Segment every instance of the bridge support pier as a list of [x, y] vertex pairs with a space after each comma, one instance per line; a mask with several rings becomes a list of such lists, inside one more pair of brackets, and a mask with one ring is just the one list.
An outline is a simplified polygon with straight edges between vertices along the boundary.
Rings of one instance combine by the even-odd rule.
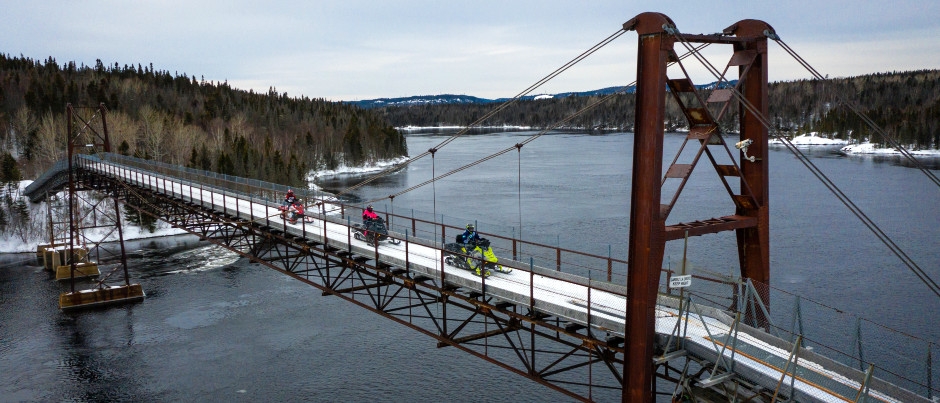
[[81, 262], [75, 264], [74, 274], [71, 265], [64, 265], [56, 267], [55, 276], [57, 281], [69, 281], [73, 277], [77, 279], [97, 277], [101, 274], [97, 262]]
[[[67, 188], [69, 192], [62, 210], [68, 210], [68, 242], [59, 248], [46, 248], [46, 268], [55, 271], [56, 280], [70, 282], [70, 290], [59, 296], [59, 309], [68, 310], [139, 301], [143, 299], [145, 295], [140, 284], [131, 284], [129, 280], [121, 219], [121, 208], [116, 196], [112, 197], [114, 205], [106, 206], [99, 200], [82, 198], [81, 193], [96, 189], [95, 178], [77, 171], [73, 166], [73, 160], [78, 154], [87, 153], [110, 152], [106, 119], [106, 110], [103, 104], [94, 109], [93, 115], [87, 119], [78, 115], [72, 105], [68, 104], [66, 108], [68, 124], [68, 145], [67, 149], [68, 177]], [[86, 217], [92, 217], [91, 227], [114, 226], [120, 248], [119, 265], [101, 280], [96, 282], [91, 289], [76, 290], [77, 280], [100, 276], [98, 262], [89, 260], [93, 252], [96, 259], [100, 259], [102, 252], [100, 246], [108, 236], [93, 240], [84, 230], [89, 224]], [[105, 281], [118, 271], [123, 271], [123, 284], [106, 284]], [[50, 243], [57, 242], [55, 223], [50, 206]], [[51, 203], [47, 193], [47, 202]], [[76, 132], [72, 129], [82, 128]]]
[[118, 286], [62, 293], [59, 298], [59, 305], [62, 310], [69, 310], [102, 306], [140, 301], [144, 299], [145, 295], [140, 284], [132, 284], [128, 285]]

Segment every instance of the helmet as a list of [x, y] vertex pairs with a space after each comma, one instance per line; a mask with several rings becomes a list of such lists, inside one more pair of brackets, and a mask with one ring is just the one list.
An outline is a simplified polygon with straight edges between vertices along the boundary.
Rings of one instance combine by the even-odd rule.
[[373, 211], [373, 207], [370, 203], [370, 205], [368, 205], [367, 210], [371, 212]]
[[287, 194], [288, 195], [290, 196], [295, 194], [294, 193], [291, 189], [288, 189]]
[[475, 227], [474, 224], [467, 224], [466, 229], [469, 231], [475, 231]]

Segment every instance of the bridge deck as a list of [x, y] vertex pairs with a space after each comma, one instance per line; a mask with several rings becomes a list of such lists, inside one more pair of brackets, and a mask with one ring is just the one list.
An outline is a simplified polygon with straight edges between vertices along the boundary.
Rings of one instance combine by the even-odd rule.
[[[82, 157], [79, 164], [82, 168], [243, 219], [272, 227], [290, 234], [408, 270], [415, 275], [423, 275], [523, 306], [579, 324], [622, 336], [625, 328], [626, 287], [509, 261], [500, 262], [515, 269], [510, 273], [497, 273], [487, 278], [481, 278], [468, 271], [443, 264], [439, 242], [411, 238], [399, 245], [381, 244], [377, 247], [355, 239], [348, 219], [343, 219], [334, 205], [327, 204], [315, 214], [307, 214], [313, 221], [293, 224], [282, 220], [277, 204], [236, 193], [153, 174], [139, 169], [94, 158]], [[872, 378], [865, 384], [865, 373], [804, 349], [798, 349], [794, 366], [793, 343], [735, 322], [729, 315], [713, 308], [695, 305], [680, 314], [678, 298], [661, 293], [656, 310], [656, 333], [665, 341], [681, 327], [681, 345], [687, 354], [712, 362], [722, 358], [721, 368], [729, 368], [735, 375], [771, 390], [796, 388], [795, 397], [801, 401], [854, 401], [863, 396], [886, 402], [930, 402], [926, 399], [889, 383]]]

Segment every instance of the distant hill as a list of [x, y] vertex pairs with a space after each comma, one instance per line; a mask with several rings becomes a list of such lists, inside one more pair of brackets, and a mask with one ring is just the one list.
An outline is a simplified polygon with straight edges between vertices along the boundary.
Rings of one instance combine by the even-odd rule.
[[[826, 80], [801, 80], [769, 83], [769, 119], [780, 132], [796, 134], [814, 131], [845, 140], [878, 142], [883, 141], [841, 99], [857, 106], [865, 115], [903, 144], [916, 148], [937, 148], [940, 143], [940, 70], [920, 70], [916, 71], [880, 73]], [[570, 119], [558, 128], [576, 130], [604, 130], [629, 131], [633, 129], [635, 105], [635, 88], [631, 87], [602, 104], [575, 117], [571, 117], [602, 96], [617, 92], [618, 86], [592, 91], [534, 95], [526, 97], [483, 122], [483, 126], [520, 126], [536, 128], [551, 127], [564, 119]], [[397, 127], [412, 126], [425, 127], [469, 125], [492, 110], [493, 104], [506, 99], [491, 100], [462, 95], [444, 95], [361, 101], [355, 104], [376, 111]], [[672, 97], [667, 97], [664, 124], [668, 130], [686, 129], [689, 123]], [[724, 132], [737, 132], [737, 108], [731, 108], [720, 122]], [[715, 82], [697, 86], [704, 99], [715, 87]]]
[[[420, 105], [471, 104], [482, 105], [494, 103], [500, 103], [509, 100], [508, 98], [489, 99], [466, 95], [462, 95], [442, 94], [443, 95], [432, 95], [414, 96], [395, 98], [381, 98], [368, 100], [354, 101], [346, 101], [346, 102], [360, 107], [366, 109], [396, 106], [411, 106]], [[553, 99], [575, 96], [585, 96], [606, 95], [614, 93], [624, 87], [608, 87], [602, 89], [580, 92], [570, 92], [554, 94], [546, 94], [528, 95], [521, 98], [523, 100], [530, 100]], [[635, 86], [631, 86], [626, 89], [627, 94], [635, 92]]]
[[[443, 95], [427, 95], [392, 98], [384, 98], [356, 101], [343, 101], [366, 109], [399, 106], [472, 104], [483, 105], [493, 103], [503, 103], [511, 98], [489, 99], [466, 95], [441, 94]], [[557, 99], [571, 97], [605, 96], [620, 91], [630, 94], [635, 93], [636, 85], [625, 87], [608, 87], [595, 90], [578, 92], [567, 92], [552, 94], [538, 94], [521, 97], [522, 100], [532, 100]], [[696, 86], [701, 90], [713, 89], [718, 83], [713, 81], [712, 83]], [[729, 84], [733, 85], [738, 81], [734, 80]]]

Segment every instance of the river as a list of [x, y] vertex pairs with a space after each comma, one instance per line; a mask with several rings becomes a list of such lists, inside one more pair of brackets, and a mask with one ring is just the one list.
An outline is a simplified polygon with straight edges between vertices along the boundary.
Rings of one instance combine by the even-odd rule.
[[[448, 401], [566, 401], [565, 396], [454, 349], [437, 347], [431, 339], [336, 298], [323, 296], [311, 287], [186, 235], [128, 243], [132, 276], [142, 284], [148, 299], [134, 305], [67, 314], [57, 309], [57, 295], [65, 289], [25, 255], [0, 255], [0, 401], [347, 401], [351, 402]], [[597, 254], [626, 258], [632, 145], [632, 134], [593, 135], [554, 133], [430, 185], [374, 203], [377, 209], [419, 216], [433, 214], [457, 225], [474, 221], [482, 232], [521, 233], [527, 238]], [[771, 211], [771, 286], [843, 311], [850, 319], [857, 315], [931, 341], [940, 343], [940, 300], [784, 148], [770, 149]], [[832, 148], [811, 148], [803, 151], [929, 275], [940, 279], [940, 202], [940, 190], [919, 171], [894, 158], [850, 157], [836, 154]], [[378, 200], [464, 165], [526, 140], [532, 132], [477, 134], [458, 139], [435, 154], [351, 193], [355, 200]], [[683, 192], [668, 222], [702, 219], [731, 214], [734, 209], [707, 161], [703, 161]], [[721, 273], [737, 271], [734, 235], [726, 233], [690, 238], [688, 253], [693, 266]], [[448, 138], [439, 134], [411, 134], [406, 139], [414, 156]], [[670, 161], [684, 136], [667, 133], [665, 161]], [[343, 176], [320, 184], [337, 191], [362, 179]], [[667, 262], [682, 258], [682, 242], [669, 243]], [[817, 335], [848, 331], [841, 324]], [[929, 160], [928, 165], [937, 173], [937, 161]]]

